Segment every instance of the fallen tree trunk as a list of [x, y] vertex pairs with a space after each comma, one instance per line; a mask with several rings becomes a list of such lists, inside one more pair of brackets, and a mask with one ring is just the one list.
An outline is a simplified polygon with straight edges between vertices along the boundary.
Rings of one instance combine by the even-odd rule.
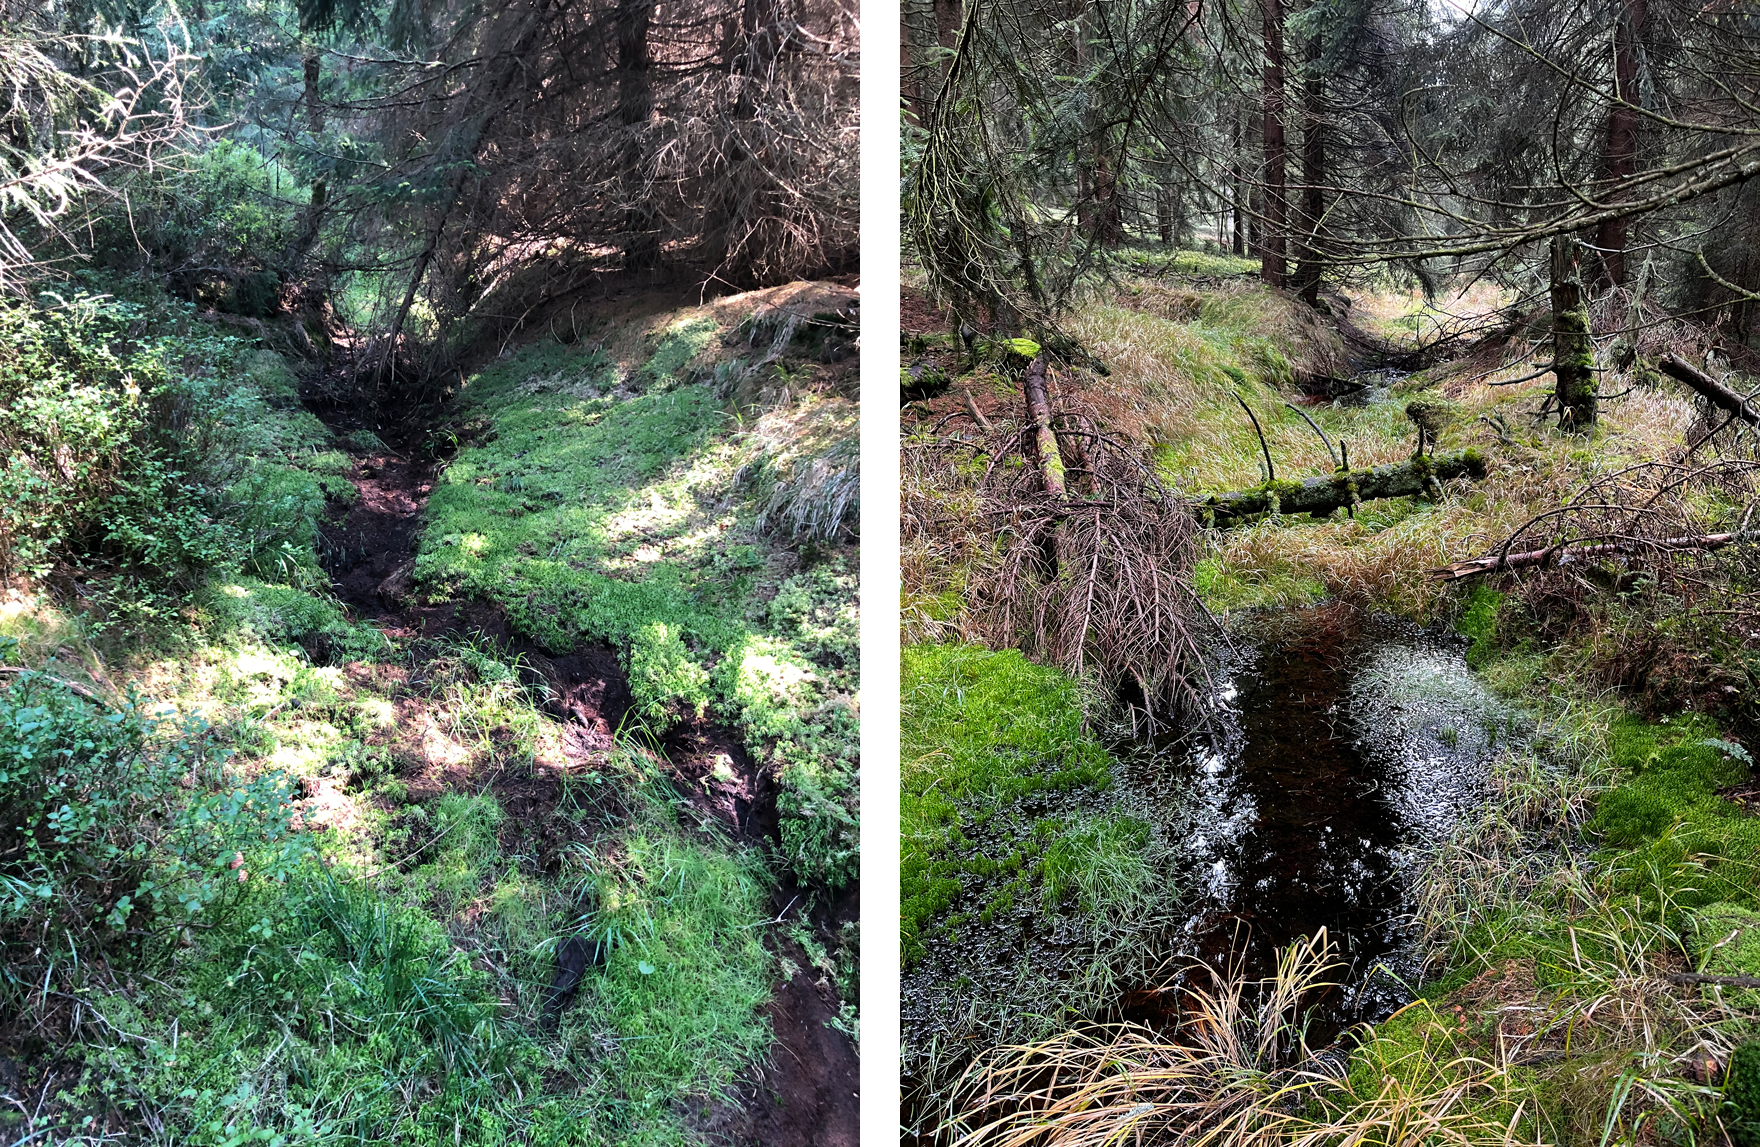
[[1254, 488], [1214, 495], [1195, 509], [1205, 526], [1226, 526], [1252, 516], [1267, 513], [1307, 513], [1317, 517], [1370, 500], [1415, 495], [1438, 495], [1440, 481], [1465, 476], [1482, 479], [1488, 471], [1483, 456], [1476, 450], [1470, 449], [1437, 457], [1418, 456], [1401, 463], [1388, 464], [1360, 470], [1341, 469], [1330, 475], [1295, 481], [1272, 481]]
[[1041, 354], [1032, 360], [1024, 375], [1023, 384], [1028, 416], [1027, 443], [1033, 450], [1028, 453], [1039, 469], [1045, 492], [1060, 499], [1065, 492], [1064, 466], [1052, 426], [1046, 376], [1047, 366], [1045, 355]]
[[1714, 551], [1741, 539], [1744, 535], [1736, 532], [1660, 539], [1636, 539], [1577, 546], [1554, 546], [1539, 550], [1507, 554], [1492, 554], [1462, 561], [1429, 572], [1435, 580], [1454, 580], [1493, 572], [1554, 564], [1563, 565], [1599, 557], [1623, 554], [1644, 549]]
[[1659, 370], [1684, 383], [1714, 405], [1751, 425], [1760, 426], [1760, 414], [1747, 404], [1743, 397], [1672, 352], [1659, 363]]
[[1671, 983], [1682, 985], [1709, 985], [1745, 988], [1760, 988], [1760, 977], [1736, 975], [1725, 975], [1701, 973], [1672, 973], [1665, 978]]

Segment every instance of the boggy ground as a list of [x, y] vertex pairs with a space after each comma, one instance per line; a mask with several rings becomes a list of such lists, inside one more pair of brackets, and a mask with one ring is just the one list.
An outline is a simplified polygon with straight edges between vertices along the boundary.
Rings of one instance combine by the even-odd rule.
[[[591, 841], [593, 829], [559, 815], [567, 774], [595, 769], [612, 749], [633, 703], [628, 678], [613, 649], [603, 644], [552, 654], [516, 634], [497, 605], [479, 601], [425, 601], [416, 597], [412, 576], [421, 517], [440, 464], [386, 450], [360, 454], [346, 475], [360, 493], [354, 500], [330, 505], [320, 547], [338, 599], [389, 637], [419, 643], [466, 638], [499, 652], [543, 698], [542, 711], [562, 722], [559, 761], [535, 763], [530, 772], [498, 768], [486, 780], [467, 766], [435, 766], [400, 776], [413, 803], [427, 806], [449, 791], [469, 793], [487, 785], [507, 816], [501, 845], [534, 847], [539, 868], [555, 873], [560, 852], [573, 840]], [[768, 894], [773, 914], [764, 936], [789, 971], [764, 1009], [773, 1037], [764, 1059], [736, 1083], [737, 1104], [719, 1104], [698, 1121], [698, 1131], [712, 1143], [850, 1147], [859, 1141], [859, 1062], [853, 1042], [835, 1026], [842, 1005], [833, 986], [810, 975], [813, 963], [800, 942], [779, 927], [790, 922], [807, 925], [809, 941], [834, 948], [859, 919], [859, 890], [853, 882], [831, 900], [785, 876]], [[706, 717], [695, 717], [669, 728], [657, 748], [673, 787], [699, 821], [714, 821], [734, 840], [757, 847], [781, 848], [776, 778], [755, 765], [736, 735]], [[339, 439], [359, 430], [343, 412], [326, 412]]]
[[[0, 602], [0, 656], [26, 672], [0, 693], [9, 754], [36, 741], [76, 747], [50, 804], [21, 811], [52, 825], [61, 800], [120, 793], [83, 832], [97, 844], [39, 869], [86, 897], [57, 920], [70, 934], [50, 946], [5, 932], [9, 955], [0, 983], [0, 1125], [10, 1136], [63, 1141], [645, 1144], [855, 1141], [857, 603], [854, 576], [854, 291], [837, 284], [796, 284], [689, 308], [649, 295], [561, 341], [544, 336], [466, 376], [453, 422], [411, 429], [302, 399], [290, 362], [261, 348], [216, 345], [202, 362], [205, 497], [225, 514], [228, 546], [193, 588], [165, 586], [130, 615], [26, 585]], [[548, 1031], [555, 945], [578, 932], [607, 952]], [[51, 919], [7, 882], [7, 921]]]
[[[1358, 466], [1410, 458], [1417, 435], [1405, 407], [1422, 400], [1449, 412], [1441, 448], [1478, 447], [1492, 463], [1485, 481], [1449, 483], [1441, 498], [1397, 498], [1319, 520], [1286, 516], [1204, 535], [1188, 578], [1199, 600], [1230, 625], [1317, 604], [1388, 612], [1464, 646], [1480, 689], [1532, 730], [1489, 755], [1475, 799], [1396, 876], [1412, 916], [1418, 999], [1312, 1061], [1298, 1041], [1260, 1043], [1339, 971], [1299, 960], [1284, 979], [1292, 1006], [1271, 1016], [1201, 996], [1206, 978], [1144, 980], [1156, 951], [1104, 951], [1112, 921], [1179, 915], [1191, 889], [1141, 877], [1170, 851], [1113, 777], [1132, 766], [1107, 754], [1117, 700], [1013, 650], [981, 649], [986, 621], [972, 603], [992, 586], [978, 484], [1023, 462], [974, 455], [971, 407], [1003, 437], [1023, 416], [1010, 362], [906, 285], [904, 352], [917, 377], [905, 400], [903, 851], [907, 982], [926, 945], [1032, 911], [1055, 923], [1077, 1008], [1008, 1006], [1008, 1030], [908, 1048], [907, 1121], [923, 1142], [951, 1142], [950, 1114], [1020, 1132], [1053, 1126], [1042, 1142], [1203, 1134], [1245, 1109], [1281, 1135], [1388, 1142], [1418, 1119], [1445, 1143], [1746, 1141], [1760, 1124], [1760, 995], [1671, 977], [1687, 969], [1735, 979], [1760, 975], [1760, 822], [1741, 798], [1753, 788], [1755, 645], [1725, 607], [1752, 582], [1737, 560], [1708, 559], [1692, 570], [1727, 594], [1645, 597], [1618, 568], [1507, 575], [1479, 585], [1443, 585], [1426, 572], [1484, 548], [1600, 475], [1684, 449], [1704, 424], [1684, 391], [1609, 369], [1602, 425], [1592, 437], [1564, 435], [1534, 417], [1550, 377], [1519, 382], [1546, 331], [1533, 315], [1512, 324], [1497, 297], [1428, 302], [1401, 290], [1363, 289], [1322, 317], [1256, 282], [1246, 261], [1153, 251], [1136, 274], [1097, 290], [1064, 325], [1111, 373], [1056, 363], [1052, 391], [1151, 462], [1169, 489], [1194, 497], [1261, 483], [1267, 447], [1282, 479], [1329, 472], [1334, 461], [1297, 406]], [[1486, 321], [1439, 353], [1418, 351], [1437, 327], [1474, 308]], [[1403, 349], [1396, 369], [1344, 380], [1364, 352]], [[1380, 674], [1395, 701], [1425, 675], [1393, 664]], [[1741, 506], [1711, 493], [1687, 511], [1707, 523]], [[1670, 325], [1645, 336], [1692, 349], [1694, 330]], [[995, 1040], [1047, 1039], [1036, 1053], [995, 1052]], [[1146, 1021], [1133, 1027], [1069, 1031], [1097, 1018]], [[1267, 811], [1239, 800], [1229, 808], [1255, 824]], [[956, 1095], [954, 1078], [973, 1064], [985, 1067]], [[1009, 969], [984, 966], [974, 979], [1009, 980]], [[1255, 409], [1265, 448], [1235, 398]], [[1283, 1093], [1295, 1066], [1316, 1074]], [[1082, 943], [1100, 959], [1070, 961]]]

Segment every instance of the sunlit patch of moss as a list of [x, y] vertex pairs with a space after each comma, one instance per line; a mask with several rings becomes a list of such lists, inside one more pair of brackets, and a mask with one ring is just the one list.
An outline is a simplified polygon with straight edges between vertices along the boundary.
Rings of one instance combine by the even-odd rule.
[[[831, 557], [806, 569], [760, 525], [762, 488], [744, 488], [735, 476], [766, 456], [763, 434], [740, 435], [710, 388], [695, 382], [637, 392], [609, 386], [595, 397], [530, 385], [530, 379], [614, 372], [604, 355], [538, 344], [479, 373], [466, 386], [467, 399], [492, 428], [492, 440], [461, 450], [433, 492], [415, 569], [418, 583], [428, 597], [476, 596], [500, 603], [515, 628], [557, 652], [593, 640], [614, 646], [631, 675], [634, 720], [659, 733], [685, 715], [705, 714], [740, 727], [751, 751], [797, 789], [784, 812], [784, 829], [807, 872], [847, 878], [853, 871], [840, 857], [853, 854], [855, 718], [857, 616], [854, 572], [843, 557]], [[663, 336], [653, 355], [675, 377], [712, 338], [714, 323], [696, 319]], [[788, 823], [826, 810], [834, 793], [843, 812], [820, 827]]]
[[389, 654], [390, 642], [374, 627], [349, 620], [337, 602], [290, 586], [241, 577], [216, 583], [206, 589], [202, 601], [213, 622], [213, 632], [218, 638], [237, 633], [248, 634], [273, 643], [302, 646], [308, 657], [334, 663]]
[[986, 819], [1003, 805], [1040, 790], [1106, 786], [1110, 779], [1110, 757], [1085, 729], [1084, 697], [1078, 684], [1057, 670], [1033, 664], [1017, 651], [950, 645], [917, 645], [903, 649], [901, 712], [901, 886], [902, 926], [907, 959], [921, 952], [921, 934], [930, 921], [945, 911], [961, 888], [961, 876], [987, 859], [982, 857], [952, 858], [955, 847], [969, 844], [961, 822]]
[[667, 388], [678, 384], [691, 361], [711, 343], [719, 327], [713, 318], [698, 317], [675, 322], [659, 338], [652, 354], [635, 374], [640, 383]]

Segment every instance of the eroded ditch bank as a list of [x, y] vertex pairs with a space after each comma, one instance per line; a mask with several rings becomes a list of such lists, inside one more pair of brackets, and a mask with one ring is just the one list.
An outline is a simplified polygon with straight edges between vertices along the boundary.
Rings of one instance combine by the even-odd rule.
[[[625, 724], [632, 700], [627, 676], [613, 649], [597, 643], [564, 651], [548, 650], [514, 632], [501, 608], [479, 600], [428, 601], [415, 594], [414, 565], [423, 511], [444, 461], [387, 446], [352, 451], [348, 479], [359, 494], [349, 505], [333, 503], [320, 529], [322, 558], [336, 597], [391, 638], [420, 643], [462, 640], [486, 643], [518, 665], [523, 682], [544, 698], [542, 709], [563, 722], [564, 769], [589, 767], [606, 753]], [[768, 893], [774, 915], [765, 928], [765, 941], [791, 971], [764, 1009], [774, 1036], [768, 1056], [739, 1083], [740, 1104], [717, 1106], [692, 1117], [696, 1131], [711, 1143], [851, 1147], [859, 1141], [859, 1061], [855, 1045], [836, 1025], [840, 1001], [812, 977], [813, 959], [784, 926], [802, 923], [817, 943], [832, 943], [859, 918], [859, 887], [853, 883], [828, 900], [785, 875]], [[676, 792], [703, 822], [716, 822], [741, 844], [777, 850], [781, 843], [775, 778], [752, 762], [737, 735], [700, 717], [671, 727], [657, 746]], [[564, 798], [565, 779], [554, 769], [534, 768], [529, 775], [499, 769], [490, 777], [450, 768], [436, 776], [410, 777], [409, 794], [417, 802], [431, 801], [447, 791], [491, 790], [548, 871], [571, 839], [570, 825], [556, 811]], [[311, 410], [343, 441], [363, 441], [361, 419], [353, 412], [312, 403]], [[393, 442], [405, 445], [393, 430], [379, 428]]]
[[[1489, 693], [1468, 668], [1459, 639], [1342, 605], [1252, 616], [1236, 625], [1231, 648], [1219, 650], [1209, 683], [1212, 720], [1209, 730], [1147, 737], [1147, 723], [1112, 730], [1113, 769], [1107, 786], [1042, 791], [965, 828], [972, 854], [1002, 859], [968, 880], [904, 984], [907, 1071], [918, 1094], [969, 1057], [970, 1051], [1083, 1020], [1128, 1020], [1170, 1029], [1179, 1019], [1182, 986], [1197, 967], [1269, 977], [1282, 947], [1324, 928], [1342, 965], [1339, 988], [1312, 1002], [1309, 1035], [1313, 1047], [1331, 1041], [1352, 1024], [1379, 1021], [1410, 1000], [1423, 972], [1410, 921], [1414, 870], [1475, 806], [1493, 756], [1529, 735], [1525, 719]], [[1021, 895], [1023, 870], [1038, 872], [1037, 895]]]

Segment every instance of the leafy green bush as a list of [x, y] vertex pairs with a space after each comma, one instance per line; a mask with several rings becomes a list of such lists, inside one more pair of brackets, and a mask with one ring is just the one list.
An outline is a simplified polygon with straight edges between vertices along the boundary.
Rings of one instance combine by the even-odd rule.
[[114, 567], [137, 567], [160, 579], [187, 584], [191, 573], [224, 559], [230, 542], [210, 489], [201, 480], [216, 446], [212, 410], [220, 403], [232, 354], [232, 342], [206, 335], [135, 335], [145, 316], [135, 304], [79, 295], [70, 301], [0, 304], [0, 511], [0, 577], [44, 575], [58, 561], [77, 558]]
[[132, 181], [128, 215], [111, 217], [98, 239], [99, 259], [106, 265], [134, 270], [151, 269], [178, 296], [235, 313], [259, 317], [276, 311], [281, 283], [281, 259], [296, 234], [300, 206], [310, 199], [310, 190], [278, 162], [245, 143], [220, 138], [180, 166], [165, 168]]
[[244, 783], [222, 782], [207, 792], [186, 787], [197, 778], [215, 778], [225, 755], [209, 747], [202, 722], [188, 719], [163, 735], [138, 698], [108, 710], [47, 675], [25, 672], [0, 695], [0, 935], [10, 947], [50, 922], [57, 941], [74, 933], [100, 941], [173, 923], [227, 918], [251, 895], [250, 880], [283, 880], [309, 856], [308, 839], [291, 828], [290, 787], [280, 776], [264, 775]]

